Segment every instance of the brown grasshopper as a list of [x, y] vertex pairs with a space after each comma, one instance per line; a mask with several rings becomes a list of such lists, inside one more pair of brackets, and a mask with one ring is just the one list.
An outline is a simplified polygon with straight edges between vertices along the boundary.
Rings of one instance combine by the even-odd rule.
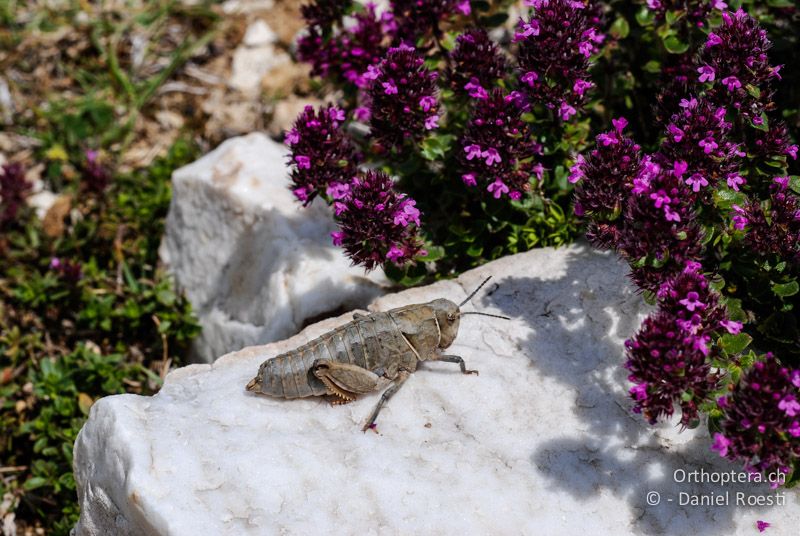
[[413, 304], [383, 312], [377, 312], [366, 315], [355, 313], [353, 320], [295, 349], [265, 361], [260, 365], [258, 373], [245, 387], [249, 391], [289, 399], [304, 397], [329, 395], [333, 397], [332, 404], [345, 404], [356, 399], [358, 395], [377, 390], [379, 377], [383, 377], [394, 382], [383, 393], [362, 430], [372, 428], [381, 409], [416, 369], [419, 361], [441, 361], [459, 364], [462, 374], [478, 374], [477, 370], [468, 370], [462, 357], [454, 355], [445, 355], [440, 352], [450, 346], [457, 336], [461, 316], [473, 314], [508, 319], [508, 317], [477, 312], [461, 312], [459, 308], [466, 303], [489, 281], [489, 277], [459, 305], [447, 299], [438, 299], [422, 304]]

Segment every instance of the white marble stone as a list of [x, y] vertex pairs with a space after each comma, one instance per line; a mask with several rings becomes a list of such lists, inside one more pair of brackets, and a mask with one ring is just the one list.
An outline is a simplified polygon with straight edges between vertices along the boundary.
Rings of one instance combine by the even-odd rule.
[[[771, 507], [680, 506], [678, 493], [744, 493], [750, 496], [775, 494], [763, 486], [676, 483], [674, 471], [730, 471], [736, 468], [709, 450], [710, 442], [704, 430], [679, 433], [674, 425], [651, 427], [630, 412], [622, 360], [622, 340], [634, 332], [648, 308], [628, 284], [622, 262], [576, 245], [562, 250], [543, 249], [502, 259], [450, 281], [382, 297], [369, 307], [377, 310], [442, 297], [459, 300], [490, 273], [495, 282], [463, 308], [510, 315], [511, 322], [478, 316], [465, 316], [451, 353], [460, 354], [480, 375], [462, 375], [455, 364], [425, 362], [384, 409], [378, 420], [378, 434], [359, 430], [379, 396], [377, 392], [348, 405], [332, 407], [320, 399], [279, 400], [247, 393], [244, 388], [262, 361], [351, 319], [349, 314], [324, 321], [285, 341], [231, 353], [212, 364], [189, 366], [170, 373], [161, 392], [152, 398], [124, 395], [98, 400], [75, 445], [75, 465], [82, 515], [76, 534], [244, 535], [279, 534], [453, 534], [600, 535], [658, 534], [707, 536], [756, 534], [755, 520], [770, 521], [769, 535], [795, 534], [800, 509], [791, 491], [785, 491], [788, 505]], [[647, 493], [661, 493], [661, 505], [647, 506]]]
[[294, 198], [288, 187], [290, 183], [286, 164], [287, 148], [259, 133], [228, 140], [199, 160], [176, 171], [173, 176], [173, 199], [167, 219], [161, 257], [175, 277], [178, 287], [185, 292], [199, 317], [204, 332], [194, 345], [198, 360], [209, 362], [220, 355], [246, 346], [279, 340], [295, 333], [311, 318], [336, 311], [362, 307], [384, 292], [388, 282], [380, 270], [366, 274], [362, 268], [352, 267], [340, 248], [332, 246], [330, 234], [335, 228], [329, 209], [321, 200], [304, 209]]

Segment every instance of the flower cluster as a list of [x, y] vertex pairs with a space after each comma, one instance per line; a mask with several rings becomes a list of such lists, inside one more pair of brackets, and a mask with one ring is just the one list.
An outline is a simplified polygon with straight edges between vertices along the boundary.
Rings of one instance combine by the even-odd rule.
[[625, 222], [618, 249], [632, 264], [631, 278], [642, 289], [656, 291], [664, 281], [677, 274], [688, 261], [700, 261], [702, 250], [702, 230], [697, 221], [697, 214], [692, 202], [691, 190], [680, 174], [680, 168], [666, 169], [652, 161], [646, 160], [639, 175], [635, 178], [631, 196], [624, 211]]
[[370, 122], [373, 139], [384, 149], [394, 148], [400, 150], [407, 141], [419, 142], [429, 131], [437, 128], [439, 121], [439, 103], [437, 97], [437, 73], [424, 68], [424, 61], [414, 48], [402, 45], [399, 47], [390, 49], [378, 67], [371, 67], [364, 76], [371, 80], [368, 92], [368, 101], [370, 105]]
[[456, 46], [451, 55], [452, 67], [448, 74], [448, 81], [453, 90], [477, 99], [488, 99], [488, 92], [494, 85], [496, 81], [504, 76], [506, 69], [506, 61], [504, 57], [499, 51], [498, 47], [489, 37], [485, 30], [479, 28], [469, 30], [459, 35], [456, 41]]
[[417, 235], [420, 224], [420, 213], [414, 200], [396, 191], [392, 179], [383, 172], [370, 170], [354, 179], [343, 191], [338, 193], [339, 199], [335, 205], [340, 230], [331, 234], [334, 245], [342, 246], [354, 264], [361, 264], [369, 271], [389, 261], [399, 265], [404, 263], [423, 253], [421, 242]]
[[502, 89], [495, 89], [486, 99], [477, 101], [470, 119], [460, 142], [459, 160], [461, 164], [463, 182], [468, 186], [476, 186], [478, 183], [497, 199], [504, 195], [514, 200], [519, 200], [524, 192], [530, 189], [530, 181], [533, 176], [541, 181], [543, 170], [541, 164], [534, 163], [533, 157], [541, 153], [541, 147], [530, 136], [528, 124], [521, 120], [520, 111], [511, 98], [504, 96]]
[[324, 32], [319, 25], [310, 25], [307, 34], [299, 38], [297, 45], [297, 58], [312, 65], [311, 74], [336, 81], [349, 83], [360, 88], [365, 87], [370, 82], [363, 76], [369, 67], [377, 64], [383, 56], [386, 50], [383, 37], [387, 30], [385, 22], [377, 18], [374, 5], [368, 4], [362, 12], [356, 13], [353, 17], [353, 23], [337, 31]]
[[517, 58], [520, 71], [520, 91], [526, 96], [528, 106], [543, 105], [565, 121], [575, 116], [586, 100], [588, 90], [594, 86], [589, 80], [589, 59], [598, 49], [598, 45], [604, 41], [605, 36], [599, 32], [599, 24], [592, 12], [593, 2], [588, 5], [572, 0], [534, 0], [528, 3], [534, 6], [534, 12], [530, 20], [520, 19], [514, 38], [518, 43]]
[[313, 0], [311, 3], [301, 6], [301, 14], [310, 27], [317, 27], [323, 30], [328, 30], [336, 24], [352, 6], [352, 0]]
[[587, 230], [587, 238], [596, 247], [603, 249], [614, 249], [620, 242], [623, 221], [620, 217], [633, 187], [633, 181], [639, 174], [642, 164], [642, 156], [641, 147], [622, 133], [628, 121], [621, 118], [612, 120], [616, 129], [599, 135], [597, 146], [585, 156], [578, 155], [575, 163], [572, 167], [569, 182], [576, 183], [575, 194], [575, 215], [590, 217]]
[[[765, 31], [759, 27], [758, 23], [740, 9], [734, 13], [723, 12], [721, 25], [713, 31], [709, 33], [704, 47], [698, 57], [697, 70], [699, 82], [710, 85], [708, 92], [709, 98], [721, 105], [728, 105], [738, 110], [742, 117], [756, 124], [763, 123], [762, 114], [770, 108], [773, 91], [771, 81], [779, 79], [779, 67], [770, 66], [767, 51], [771, 46]], [[758, 88], [757, 95], [747, 88]]]
[[439, 25], [442, 20], [453, 15], [469, 15], [471, 11], [469, 0], [390, 0], [391, 7], [396, 26], [396, 38], [400, 42], [412, 45], [419, 39], [432, 35], [438, 38], [441, 33]]
[[66, 282], [72, 284], [77, 283], [82, 277], [81, 263], [67, 259], [63, 259], [56, 257], [52, 257], [49, 266], [51, 270], [58, 274], [59, 277]]
[[713, 447], [720, 455], [732, 460], [741, 459], [746, 461], [748, 470], [759, 472], [781, 472], [787, 475], [800, 458], [800, 370], [791, 370], [781, 365], [773, 355], [767, 354], [764, 360], [757, 362], [742, 378], [730, 394], [718, 400], [718, 404], [723, 411], [724, 417], [721, 423], [721, 433], [715, 433]]
[[666, 125], [672, 115], [679, 107], [679, 102], [689, 94], [696, 80], [696, 66], [694, 60], [694, 56], [690, 51], [683, 54], [671, 54], [667, 57], [662, 65], [658, 81], [661, 90], [656, 96], [656, 103], [654, 110], [656, 123], [660, 126]]
[[0, 228], [14, 221], [25, 198], [31, 190], [31, 185], [26, 181], [23, 166], [17, 162], [13, 164], [4, 164], [0, 169]]
[[719, 304], [718, 295], [710, 289], [700, 264], [689, 261], [678, 275], [662, 284], [657, 293], [659, 310], [645, 321], [636, 336], [625, 343], [628, 359], [626, 366], [630, 373], [629, 379], [634, 385], [629, 391], [635, 402], [634, 412], [643, 413], [651, 423], [672, 415], [675, 404], [679, 404], [682, 412], [681, 423], [687, 427], [698, 419], [698, 407], [719, 384], [719, 374], [711, 371], [711, 359], [717, 348], [710, 345], [712, 335], [723, 330], [732, 333], [738, 333], [742, 327], [740, 323], [729, 320], [725, 308]]
[[703, 26], [712, 9], [716, 9], [720, 10], [725, 9], [727, 5], [724, 0], [646, 0], [646, 5], [648, 9], [654, 13], [656, 21], [660, 23], [664, 21], [668, 12], [676, 12], [685, 13], [686, 22], [692, 25], [698, 26]]
[[286, 143], [291, 148], [290, 163], [294, 165], [291, 174], [294, 194], [304, 205], [308, 205], [318, 194], [327, 192], [329, 188], [348, 183], [356, 173], [360, 157], [356, 152], [349, 139], [341, 130], [341, 124], [346, 118], [344, 111], [331, 105], [317, 111], [308, 105], [297, 119], [293, 127], [286, 135]]
[[97, 193], [101, 192], [106, 189], [111, 179], [111, 174], [107, 168], [100, 163], [98, 151], [90, 150], [86, 152], [86, 163], [82, 175], [82, 183], [83, 187], [90, 191]]
[[690, 98], [679, 101], [680, 111], [672, 115], [666, 127], [666, 136], [661, 145], [658, 159], [664, 165], [672, 165], [673, 171], [689, 188], [692, 200], [701, 200], [707, 203], [711, 201], [711, 191], [720, 181], [736, 191], [745, 180], [738, 174], [738, 158], [744, 155], [738, 145], [729, 140], [728, 134], [732, 125], [725, 120], [725, 108], [715, 106], [705, 99]]
[[746, 226], [745, 244], [752, 250], [761, 255], [779, 255], [781, 259], [785, 259], [796, 264], [800, 264], [800, 199], [788, 187], [790, 177], [776, 177], [772, 183], [769, 207], [766, 213], [761, 203], [751, 200], [741, 209], [737, 213], [740, 228]]

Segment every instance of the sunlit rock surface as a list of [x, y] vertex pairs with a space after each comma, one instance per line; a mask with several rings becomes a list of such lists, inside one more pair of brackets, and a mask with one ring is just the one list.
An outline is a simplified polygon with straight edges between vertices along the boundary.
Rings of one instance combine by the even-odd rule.
[[[687, 482], [692, 471], [729, 475], [736, 468], [709, 450], [710, 440], [702, 429], [678, 434], [676, 425], [652, 427], [631, 412], [622, 360], [622, 341], [636, 330], [648, 308], [629, 285], [622, 262], [577, 246], [558, 250], [543, 249], [502, 259], [450, 281], [382, 297], [369, 307], [382, 310], [441, 297], [460, 300], [488, 274], [495, 279], [463, 309], [509, 315], [512, 321], [476, 316], [462, 317], [459, 337], [447, 353], [461, 355], [480, 375], [462, 375], [455, 364], [425, 362], [390, 402], [378, 419], [378, 434], [359, 430], [379, 396], [377, 392], [345, 406], [331, 407], [321, 399], [281, 400], [250, 394], [243, 389], [264, 359], [293, 348], [351, 318], [348, 314], [313, 325], [291, 339], [230, 354], [209, 365], [193, 365], [170, 373], [160, 394], [151, 398], [129, 395], [108, 397], [97, 402], [75, 445], [76, 475], [82, 512], [77, 534], [235, 535], [240, 534], [375, 534], [684, 535], [757, 534], [755, 520], [771, 522], [768, 534], [795, 534], [800, 511], [793, 493], [785, 490], [786, 505], [767, 507], [735, 506], [736, 492], [750, 498], [777, 496], [766, 485]], [[728, 506], [680, 505], [680, 494], [729, 494]]]
[[228, 140], [199, 160], [173, 173], [173, 196], [160, 255], [175, 277], [179, 288], [185, 292], [199, 317], [204, 332], [194, 345], [197, 360], [208, 362], [223, 354], [251, 345], [279, 340], [296, 333], [311, 319], [334, 312], [365, 306], [375, 297], [384, 293], [388, 282], [379, 269], [367, 275], [362, 268], [352, 267], [340, 248], [332, 246], [330, 234], [335, 228], [329, 209], [320, 199], [304, 209], [290, 191], [285, 147], [258, 133]]

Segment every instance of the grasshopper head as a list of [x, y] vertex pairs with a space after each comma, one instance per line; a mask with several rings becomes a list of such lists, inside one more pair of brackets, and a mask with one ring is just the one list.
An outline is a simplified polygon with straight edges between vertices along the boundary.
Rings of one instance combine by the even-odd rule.
[[453, 343], [458, 333], [460, 318], [460, 313], [458, 305], [451, 301], [446, 299], [436, 299], [428, 304], [434, 311], [440, 332], [438, 348], [447, 348]]

